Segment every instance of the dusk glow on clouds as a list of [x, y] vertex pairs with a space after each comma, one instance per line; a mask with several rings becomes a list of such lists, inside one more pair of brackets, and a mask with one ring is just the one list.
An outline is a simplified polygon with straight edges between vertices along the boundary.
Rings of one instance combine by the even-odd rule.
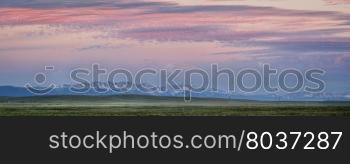
[[349, 4], [350, 2], [349, 0], [327, 0], [328, 4], [334, 5]]
[[[109, 68], [122, 67], [134, 70], [145, 67], [151, 67], [157, 69], [192, 68], [206, 68], [213, 63], [217, 63], [225, 67], [236, 69], [247, 67], [257, 67], [264, 63], [268, 63], [281, 69], [291, 67], [306, 69], [313, 67], [321, 68], [328, 71], [329, 79], [339, 79], [343, 82], [350, 81], [350, 0], [193, 0], [155, 0], [151, 1], [141, 0], [42, 0], [1, 0], [0, 5], [0, 73], [1, 77], [12, 75], [10, 78], [0, 78], [0, 84], [22, 84], [36, 72], [42, 70], [45, 65], [54, 65], [57, 69], [57, 77], [63, 78], [62, 72], [79, 67], [89, 67], [93, 63], [99, 63], [103, 66]], [[339, 90], [350, 90], [350, 85], [337, 86]]]

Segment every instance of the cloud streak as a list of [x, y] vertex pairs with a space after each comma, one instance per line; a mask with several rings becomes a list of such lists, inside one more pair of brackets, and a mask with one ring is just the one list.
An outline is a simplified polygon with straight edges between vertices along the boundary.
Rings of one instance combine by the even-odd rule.
[[[303, 53], [315, 52], [322, 53], [336, 52], [345, 53], [349, 52], [349, 41], [350, 28], [347, 24], [350, 16], [344, 13], [333, 11], [314, 11], [283, 9], [272, 7], [266, 7], [239, 5], [181, 5], [167, 2], [123, 1], [111, 1], [107, 0], [101, 1], [46, 1], [40, 0], [28, 1], [24, 0], [14, 1], [5, 0], [0, 3], [0, 25], [10, 26], [23, 25], [62, 25], [68, 27], [66, 32], [85, 31], [101, 31], [99, 36], [95, 38], [114, 38], [131, 39], [143, 41], [174, 42], [219, 42], [233, 47], [237, 46], [244, 47], [263, 47], [271, 51]], [[97, 49], [95, 47], [85, 49], [83, 50]]]
[[325, 0], [325, 2], [329, 5], [337, 5], [346, 4], [350, 4], [350, 1], [348, 0]]

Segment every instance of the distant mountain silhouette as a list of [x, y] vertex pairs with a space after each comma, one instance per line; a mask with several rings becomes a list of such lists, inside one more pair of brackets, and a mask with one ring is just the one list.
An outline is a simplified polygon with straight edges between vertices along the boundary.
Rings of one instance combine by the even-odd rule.
[[18, 97], [31, 96], [35, 96], [25, 88], [21, 87], [7, 86], [0, 86], [0, 96]]
[[[349, 97], [350, 93], [349, 92], [339, 93], [338, 94], [330, 93], [311, 94], [306, 92], [300, 92], [281, 95], [265, 93], [267, 94], [258, 93], [254, 94], [233, 93], [228, 93], [224, 91], [213, 92], [211, 91], [205, 91], [201, 93], [192, 93], [192, 97], [210, 98], [231, 99], [249, 100], [270, 101], [350, 101]], [[65, 85], [56, 88], [52, 91], [44, 96], [65, 95], [77, 95], [98, 96], [121, 95], [137, 95], [152, 96], [175, 97], [183, 97], [183, 91], [171, 89], [165, 92], [157, 91], [150, 93], [144, 93], [138, 90], [134, 87], [125, 93], [120, 93], [109, 90], [105, 92], [100, 93], [91, 88], [88, 92], [82, 93], [78, 93], [72, 92], [69, 88], [73, 85]], [[0, 86], [0, 96], [5, 97], [18, 97], [39, 96], [30, 92], [24, 87], [6, 86]], [[107, 87], [107, 84], [100, 84], [101, 87]]]

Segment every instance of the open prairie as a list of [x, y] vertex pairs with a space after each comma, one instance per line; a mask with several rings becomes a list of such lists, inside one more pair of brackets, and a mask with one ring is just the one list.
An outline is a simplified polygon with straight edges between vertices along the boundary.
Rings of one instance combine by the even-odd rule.
[[162, 97], [146, 96], [124, 95], [122, 96], [56, 96], [34, 97], [0, 97], [0, 116], [350, 116], [350, 102], [266, 102], [260, 101], [238, 100], [217, 99], [197, 98], [192, 99], [192, 102], [184, 102], [182, 98], [178, 97]]

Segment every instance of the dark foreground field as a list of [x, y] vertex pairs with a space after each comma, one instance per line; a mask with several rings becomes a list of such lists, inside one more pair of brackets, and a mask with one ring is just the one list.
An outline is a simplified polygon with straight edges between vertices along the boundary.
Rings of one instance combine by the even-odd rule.
[[125, 96], [59, 96], [37, 97], [24, 97], [18, 98], [0, 97], [0, 116], [350, 116], [350, 102], [267, 102], [240, 100], [208, 99], [202, 99], [196, 98], [189, 102], [184, 102], [182, 98], [168, 97], [160, 97], [123, 95]]

